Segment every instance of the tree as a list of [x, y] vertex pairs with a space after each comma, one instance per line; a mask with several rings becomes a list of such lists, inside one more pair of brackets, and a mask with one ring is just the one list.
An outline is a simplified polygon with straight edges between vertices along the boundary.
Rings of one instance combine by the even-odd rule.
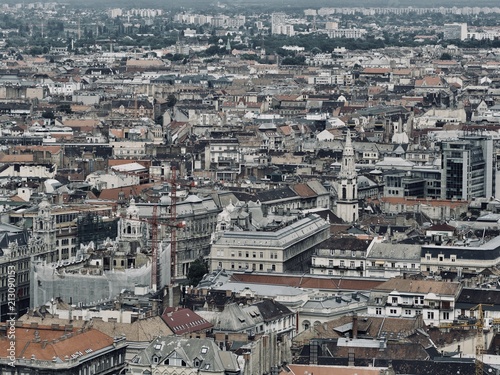
[[41, 116], [43, 118], [47, 119], [51, 119], [51, 120], [55, 119], [55, 115], [54, 114], [51, 110], [46, 110], [48, 111], [43, 112]]
[[452, 58], [451, 54], [450, 54], [446, 52], [442, 53], [442, 54], [440, 58], [440, 60], [452, 60]]
[[202, 279], [205, 274], [208, 273], [208, 267], [206, 263], [204, 262], [202, 258], [198, 258], [190, 264], [190, 266], [187, 275], [188, 280], [190, 285], [197, 286]]
[[174, 94], [169, 94], [167, 98], [167, 107], [170, 108], [174, 107], [177, 101], [177, 100]]

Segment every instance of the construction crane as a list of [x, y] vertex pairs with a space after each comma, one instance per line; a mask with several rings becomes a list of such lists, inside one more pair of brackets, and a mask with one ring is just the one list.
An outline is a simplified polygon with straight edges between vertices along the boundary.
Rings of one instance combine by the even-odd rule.
[[[439, 328], [457, 329], [476, 327], [476, 331], [475, 372], [476, 375], [483, 375], [484, 362], [483, 361], [483, 356], [485, 349], [484, 326], [485, 328], [484, 312], [483, 307], [488, 306], [494, 306], [490, 304], [479, 304], [474, 307], [470, 308], [470, 317], [473, 318], [473, 313], [477, 312], [475, 320], [463, 321], [457, 321], [459, 322], [441, 324]], [[499, 321], [500, 324], [500, 318]]]
[[[484, 312], [483, 307], [488, 306], [492, 306], [494, 305], [481, 303], [479, 305], [475, 306], [470, 309], [470, 318], [474, 318], [471, 314], [475, 313], [475, 320], [470, 319], [463, 321], [456, 321], [452, 323], [448, 323], [440, 324], [438, 328], [458, 329], [476, 327], [476, 375], [483, 375], [484, 362], [483, 361], [483, 355], [485, 350], [484, 345]], [[493, 323], [500, 323], [500, 319], [494, 319]]]
[[159, 269], [160, 265], [158, 259], [158, 232], [157, 205], [154, 205], [153, 208], [152, 217], [150, 222], [151, 224], [151, 231], [152, 235], [151, 238], [152, 240], [151, 245], [152, 259], [151, 282], [151, 287], [154, 293], [157, 291], [157, 287], [159, 283], [158, 276], [160, 274]]
[[484, 337], [484, 313], [483, 306], [492, 306], [494, 305], [478, 304], [478, 305], [470, 309], [470, 311], [477, 311], [477, 315], [476, 328], [477, 329], [476, 336], [476, 356], [475, 363], [476, 375], [483, 375], [483, 366], [484, 368], [483, 355], [485, 350], [484, 345], [485, 344]]
[[[170, 228], [170, 275], [168, 292], [169, 296], [169, 306], [173, 308], [173, 292], [176, 274], [177, 264], [177, 229], [185, 226], [185, 222], [177, 222], [177, 191], [176, 168], [172, 166], [171, 171], [172, 175], [169, 181], [171, 185], [170, 196], [171, 196], [170, 215], [166, 220], [158, 218], [158, 205], [154, 203], [151, 218], [138, 220], [142, 222], [146, 222], [150, 227], [151, 233], [151, 253], [152, 259], [151, 278], [150, 285], [153, 292], [156, 292], [160, 283], [159, 276], [160, 278], [162, 265], [159, 260], [159, 247], [158, 230], [160, 226], [166, 226]], [[134, 220], [129, 218], [127, 220]]]
[[171, 179], [171, 190], [170, 195], [171, 195], [170, 218], [171, 223], [170, 228], [170, 277], [168, 291], [169, 307], [173, 307], [173, 301], [174, 285], [176, 273], [177, 255], [177, 238], [176, 240], [177, 230], [176, 224], [177, 218], [177, 191], [176, 170], [175, 166], [172, 166], [171, 171], [172, 172]]

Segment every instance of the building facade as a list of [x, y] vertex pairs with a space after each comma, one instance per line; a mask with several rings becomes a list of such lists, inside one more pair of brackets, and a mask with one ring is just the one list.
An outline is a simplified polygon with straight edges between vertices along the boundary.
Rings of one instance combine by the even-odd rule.
[[480, 136], [465, 136], [456, 141], [446, 141], [441, 144], [442, 154], [441, 199], [452, 199], [469, 200], [473, 198], [486, 197], [490, 197], [494, 195], [495, 187], [494, 189], [495, 176], [493, 152], [493, 141], [490, 137]]
[[209, 263], [211, 270], [221, 269], [236, 270], [252, 270], [276, 272], [297, 271], [308, 272], [307, 264], [316, 246], [329, 237], [329, 223], [317, 215], [313, 214], [275, 231], [225, 231], [218, 240], [211, 247]]

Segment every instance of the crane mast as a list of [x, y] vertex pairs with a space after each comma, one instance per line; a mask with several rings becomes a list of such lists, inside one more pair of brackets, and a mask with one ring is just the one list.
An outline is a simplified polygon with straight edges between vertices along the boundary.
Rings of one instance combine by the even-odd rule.
[[173, 307], [173, 295], [176, 272], [177, 242], [176, 237], [177, 231], [176, 233], [177, 226], [176, 228], [177, 214], [176, 210], [177, 202], [177, 191], [176, 170], [175, 166], [172, 166], [171, 171], [172, 174], [171, 179], [171, 196], [170, 219], [170, 279], [168, 292], [169, 296], [169, 307]]

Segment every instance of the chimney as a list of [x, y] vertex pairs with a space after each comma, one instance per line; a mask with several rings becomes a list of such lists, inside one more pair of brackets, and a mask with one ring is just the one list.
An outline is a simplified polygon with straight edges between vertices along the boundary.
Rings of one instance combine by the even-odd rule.
[[357, 339], [358, 329], [358, 320], [357, 313], [355, 312], [353, 313], [352, 324], [352, 337], [353, 339]]

